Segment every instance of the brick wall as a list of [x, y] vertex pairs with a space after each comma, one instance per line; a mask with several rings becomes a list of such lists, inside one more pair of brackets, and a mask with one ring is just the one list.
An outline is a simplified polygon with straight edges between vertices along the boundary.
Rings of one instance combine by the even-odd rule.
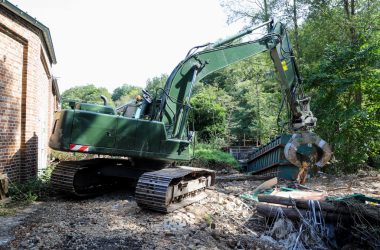
[[48, 56], [41, 31], [21, 18], [11, 13], [0, 5], [0, 173], [6, 173], [12, 182], [27, 179], [36, 175], [38, 167], [42, 168], [46, 166], [49, 151], [47, 143], [51, 132], [52, 114], [56, 106], [55, 98], [52, 86], [51, 63]]

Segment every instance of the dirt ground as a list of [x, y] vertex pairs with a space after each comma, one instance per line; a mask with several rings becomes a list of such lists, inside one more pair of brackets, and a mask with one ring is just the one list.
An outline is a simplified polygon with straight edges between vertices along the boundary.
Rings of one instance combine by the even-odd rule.
[[[255, 211], [255, 202], [242, 199], [240, 195], [251, 192], [264, 181], [244, 180], [246, 181], [233, 181], [217, 183], [213, 189], [207, 190], [208, 198], [169, 214], [165, 214], [144, 210], [138, 207], [135, 201], [131, 190], [120, 190], [95, 198], [83, 200], [75, 200], [64, 197], [55, 198], [39, 204], [39, 208], [28, 216], [12, 231], [14, 239], [1, 248], [8, 249], [282, 249], [279, 245], [263, 240], [261, 236], [266, 229], [266, 220]], [[380, 175], [346, 176], [339, 178], [326, 176], [310, 180], [306, 185], [312, 188], [328, 191], [329, 195], [341, 195], [355, 193], [361, 193], [374, 197], [380, 197]]]

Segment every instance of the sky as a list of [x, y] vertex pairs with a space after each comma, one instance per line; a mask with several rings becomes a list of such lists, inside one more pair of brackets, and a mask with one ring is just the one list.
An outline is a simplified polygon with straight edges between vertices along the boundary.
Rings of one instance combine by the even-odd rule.
[[219, 4], [219, 0], [116, 0], [101, 1], [97, 0], [8, 0], [47, 26], [50, 30], [57, 59], [57, 64], [53, 66], [53, 73], [58, 79], [59, 88], [61, 93], [70, 87], [88, 84], [105, 87], [111, 92], [117, 87], [126, 84], [144, 87], [148, 79], [163, 73], [169, 74], [184, 57], [189, 49], [197, 45], [215, 41], [220, 38], [233, 34], [240, 30], [244, 26], [237, 24], [231, 26], [226, 24], [227, 16]]

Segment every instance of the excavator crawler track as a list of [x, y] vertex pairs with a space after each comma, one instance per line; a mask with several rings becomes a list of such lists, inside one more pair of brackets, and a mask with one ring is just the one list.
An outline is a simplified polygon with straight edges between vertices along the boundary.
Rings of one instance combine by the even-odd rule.
[[116, 184], [116, 179], [108, 178], [99, 175], [99, 170], [102, 163], [102, 159], [91, 159], [93, 160], [71, 161], [63, 161], [58, 164], [54, 169], [52, 173], [51, 180], [52, 187], [56, 190], [70, 194], [79, 197], [89, 197], [101, 194], [108, 188]]
[[56, 191], [60, 191], [68, 193], [76, 194], [75, 189], [73, 184], [74, 180], [75, 173], [83, 167], [76, 162], [75, 163], [69, 162], [60, 162], [54, 169], [51, 176], [51, 184]]
[[135, 196], [137, 204], [141, 207], [165, 213], [173, 211], [205, 198], [207, 196], [204, 190], [209, 187], [215, 184], [215, 173], [212, 171], [196, 168], [184, 167], [177, 167], [175, 168], [169, 168], [145, 173], [140, 177], [136, 187]]
[[[134, 180], [138, 180], [135, 192], [136, 202], [141, 207], [161, 212], [171, 212], [185, 206], [202, 199], [206, 197], [205, 189], [215, 184], [215, 172], [208, 170], [197, 168], [184, 167], [166, 168], [154, 172], [154, 166], [150, 166], [153, 167], [145, 169], [139, 168], [139, 172]], [[92, 160], [72, 161], [64, 161], [59, 163], [55, 168], [51, 177], [51, 182], [54, 189], [79, 197], [89, 197], [101, 194], [111, 187], [117, 185], [121, 178], [116, 178], [105, 174], [104, 168], [119, 166], [119, 170], [128, 171], [133, 171], [134, 167], [127, 167], [126, 162], [101, 159], [90, 159]]]

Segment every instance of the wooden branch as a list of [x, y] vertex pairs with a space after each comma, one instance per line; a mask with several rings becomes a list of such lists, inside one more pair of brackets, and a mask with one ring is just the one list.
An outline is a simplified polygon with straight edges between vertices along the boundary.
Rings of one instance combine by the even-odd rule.
[[[278, 196], [270, 195], [258, 195], [258, 200], [261, 202], [271, 203], [283, 205], [288, 206], [294, 206], [298, 208], [304, 209], [308, 209], [309, 207], [309, 201], [307, 200], [295, 199]], [[323, 201], [319, 201], [322, 210], [337, 213], [345, 213], [345, 214], [349, 213], [349, 211], [346, 204], [339, 203], [335, 204], [329, 202]]]
[[[380, 221], [380, 209], [376, 207], [360, 203], [350, 202], [341, 200], [339, 201], [319, 201], [319, 204], [322, 210], [322, 211], [332, 213], [339, 214], [352, 217], [356, 217], [361, 216], [370, 222], [376, 221], [378, 224]], [[284, 206], [290, 206], [295, 207], [299, 209], [309, 209], [309, 201], [307, 200], [295, 199], [277, 196], [271, 195], [258, 195], [259, 202], [263, 202], [283, 205]]]
[[[268, 218], [276, 218], [278, 215], [279, 210], [282, 210], [282, 212], [286, 217], [287, 218], [293, 220], [299, 220], [307, 216], [307, 214], [308, 210], [303, 209], [289, 208], [278, 206], [272, 206], [265, 204], [261, 204], [260, 202], [257, 206], [257, 212]], [[344, 214], [342, 214], [323, 211], [322, 212], [321, 214], [326, 222], [349, 222], [353, 220], [348, 215]]]

